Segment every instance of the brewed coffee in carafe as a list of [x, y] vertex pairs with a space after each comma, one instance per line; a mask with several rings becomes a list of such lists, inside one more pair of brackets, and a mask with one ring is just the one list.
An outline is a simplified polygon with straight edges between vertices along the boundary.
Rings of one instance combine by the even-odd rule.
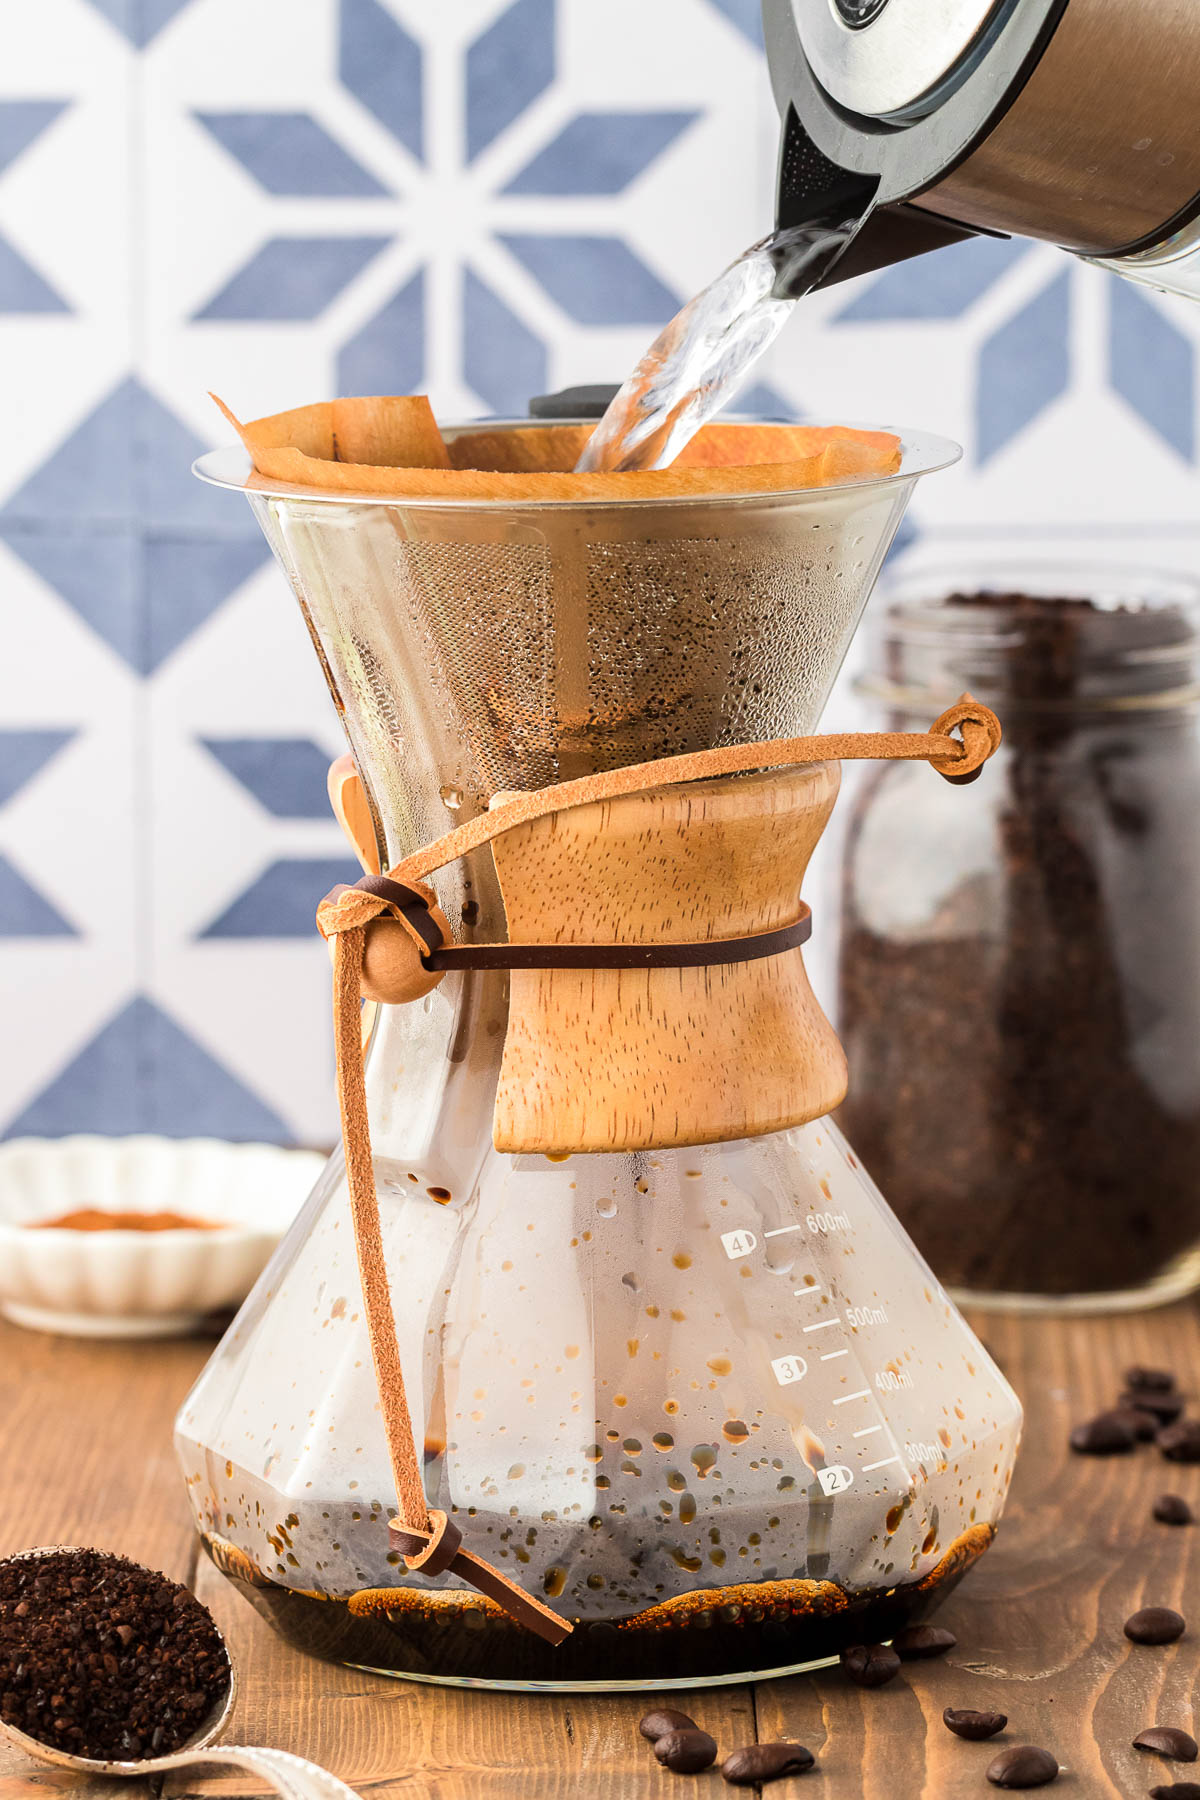
[[[991, 1541], [1010, 1477], [1021, 1417], [1015, 1397], [927, 1269], [827, 1116], [843, 1085], [840, 1053], [792, 950], [740, 970], [660, 971], [661, 988], [712, 995], [695, 1028], [666, 1034], [644, 1009], [645, 971], [577, 972], [553, 1040], [532, 1041], [545, 971], [455, 971], [414, 1004], [378, 1007], [365, 1075], [382, 1241], [428, 1506], [450, 1516], [471, 1549], [575, 1627], [552, 1645], [452, 1572], [430, 1578], [407, 1568], [388, 1531], [396, 1499], [368, 1338], [342, 1155], [337, 1155], [183, 1408], [177, 1442], [207, 1552], [287, 1638], [312, 1652], [393, 1674], [504, 1686], [670, 1685], [792, 1670], [891, 1634], [932, 1608]], [[590, 502], [434, 502], [289, 491], [258, 477], [250, 502], [295, 590], [346, 727], [374, 829], [357, 837], [364, 864], [384, 868], [515, 791], [681, 753], [796, 736], [814, 727], [915, 480], [953, 457], [943, 442], [907, 433], [893, 474], [803, 491]], [[502, 838], [446, 866], [432, 884], [460, 943], [513, 939], [617, 937], [633, 912], [681, 939], [735, 934], [739, 872], [794, 914], [801, 873], [837, 795], [837, 763], [816, 762], [587, 805], [532, 826], [519, 872]], [[727, 925], [691, 918], [700, 866], [730, 870]], [[772, 983], [787, 980], [813, 1073], [784, 1078], [786, 1025]], [[680, 1079], [665, 1106], [656, 1057], [669, 1055]], [[603, 988], [608, 1029], [583, 1053]], [[755, 1036], [737, 1037], [750, 988]]]

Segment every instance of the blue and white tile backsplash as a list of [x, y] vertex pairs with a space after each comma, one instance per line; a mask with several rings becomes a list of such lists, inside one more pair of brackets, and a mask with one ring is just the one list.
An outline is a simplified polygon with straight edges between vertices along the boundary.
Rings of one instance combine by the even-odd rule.
[[[776, 128], [752, 0], [37, 0], [9, 23], [0, 82], [0, 954], [0, 1132], [155, 1131], [322, 1142], [334, 1136], [326, 958], [311, 926], [316, 901], [350, 866], [325, 800], [324, 767], [343, 748], [306, 634], [245, 508], [189, 477], [192, 457], [227, 436], [205, 393], [215, 388], [245, 417], [342, 392], [429, 391], [443, 417], [523, 410], [528, 395], [572, 382], [617, 378], [678, 303], [769, 224]], [[964, 441], [965, 464], [918, 493], [905, 556], [1011, 544], [1200, 569], [1195, 355], [1200, 314], [1072, 263], [1048, 247], [981, 240], [820, 295], [788, 329], [752, 399], [759, 409], [923, 424]]]

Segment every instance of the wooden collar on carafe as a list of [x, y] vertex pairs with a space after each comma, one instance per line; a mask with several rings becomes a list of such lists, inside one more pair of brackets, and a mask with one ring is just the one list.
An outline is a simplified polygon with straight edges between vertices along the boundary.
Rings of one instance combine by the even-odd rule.
[[[317, 928], [334, 943], [334, 1009], [337, 1086], [351, 1210], [370, 1343], [399, 1509], [389, 1528], [390, 1541], [412, 1573], [457, 1575], [527, 1628], [556, 1645], [571, 1631], [572, 1625], [462, 1545], [461, 1532], [443, 1511], [429, 1509], [405, 1388], [383, 1245], [370, 1142], [360, 1012], [366, 934], [375, 919], [398, 920], [408, 937], [418, 996], [435, 983], [438, 967], [654, 966], [717, 963], [779, 954], [807, 938], [811, 922], [807, 907], [799, 903], [796, 920], [772, 933], [678, 945], [455, 945], [424, 878], [513, 828], [560, 811], [653, 788], [745, 772], [835, 760], [924, 760], [951, 783], [972, 781], [1000, 743], [1001, 727], [992, 711], [966, 694], [936, 721], [930, 733], [854, 733], [777, 740], [690, 753], [611, 770], [517, 795], [402, 860], [385, 874], [333, 889], [318, 907]], [[386, 1611], [389, 1589], [371, 1589], [351, 1598]]]

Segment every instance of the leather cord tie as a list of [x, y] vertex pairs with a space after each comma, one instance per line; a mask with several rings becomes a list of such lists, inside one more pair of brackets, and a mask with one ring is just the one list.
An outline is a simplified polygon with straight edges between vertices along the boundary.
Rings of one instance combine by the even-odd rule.
[[355, 884], [338, 884], [325, 899], [336, 907], [343, 895], [363, 892], [386, 902], [419, 942], [421, 964], [430, 971], [447, 972], [457, 969], [503, 970], [562, 969], [627, 969], [707, 966], [752, 961], [781, 954], [808, 942], [812, 932], [811, 908], [799, 901], [797, 918], [783, 927], [733, 938], [695, 940], [683, 942], [567, 944], [504, 943], [463, 945], [447, 944], [423, 894], [385, 877], [368, 874]]
[[[334, 944], [334, 1012], [337, 1088], [351, 1210], [370, 1346], [400, 1513], [390, 1524], [390, 1540], [414, 1574], [455, 1574], [545, 1640], [557, 1645], [573, 1630], [571, 1624], [463, 1546], [458, 1528], [443, 1512], [429, 1509], [404, 1381], [382, 1238], [369, 1131], [360, 1013], [366, 928], [377, 918], [390, 915], [409, 933], [427, 969], [486, 968], [672, 967], [747, 960], [778, 954], [808, 940], [812, 916], [802, 903], [795, 921], [774, 931], [740, 938], [671, 945], [457, 945], [449, 941], [432, 914], [438, 903], [424, 878], [515, 827], [561, 811], [645, 790], [744, 772], [836, 760], [924, 760], [952, 784], [973, 781], [1001, 741], [1001, 725], [991, 710], [966, 693], [924, 733], [830, 734], [723, 747], [615, 769], [515, 795], [402, 860], [386, 873], [333, 889], [317, 909], [318, 930]], [[388, 1593], [412, 1590], [363, 1589], [360, 1599], [386, 1610]]]

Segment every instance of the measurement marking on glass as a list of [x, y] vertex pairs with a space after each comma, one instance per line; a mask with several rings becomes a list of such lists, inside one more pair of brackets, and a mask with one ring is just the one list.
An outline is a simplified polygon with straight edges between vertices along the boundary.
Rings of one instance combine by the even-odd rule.
[[864, 1397], [870, 1397], [870, 1388], [851, 1393], [834, 1399], [833, 1406], [839, 1406]]
[[789, 1385], [803, 1379], [807, 1371], [807, 1363], [803, 1357], [796, 1355], [788, 1355], [772, 1360], [771, 1367], [777, 1381], [780, 1385]]
[[822, 1362], [839, 1358], [849, 1354], [848, 1349], [842, 1349], [821, 1355], [819, 1359]]
[[793, 1290], [793, 1297], [796, 1297], [820, 1294], [823, 1290], [821, 1284], [805, 1285]]
[[878, 1371], [874, 1377], [876, 1389], [882, 1392], [891, 1392], [913, 1388], [912, 1376], [906, 1371], [894, 1371], [890, 1369]]
[[862, 1438], [879, 1433], [883, 1428], [881, 1424], [876, 1424], [856, 1431], [852, 1434], [855, 1439]]
[[804, 1333], [809, 1333], [837, 1325], [840, 1321], [835, 1317], [811, 1324], [803, 1328]]
[[884, 1307], [860, 1306], [849, 1306], [846, 1311], [846, 1324], [852, 1327], [866, 1326], [889, 1323], [888, 1316]]
[[814, 1235], [828, 1235], [832, 1233], [848, 1232], [851, 1228], [851, 1222], [848, 1215], [842, 1212], [824, 1211], [807, 1214], [805, 1222], [810, 1233]]
[[803, 1227], [799, 1224], [793, 1224], [788, 1226], [773, 1229], [765, 1232], [763, 1237], [770, 1238], [777, 1236], [800, 1231]]
[[899, 1455], [895, 1455], [885, 1458], [868, 1465], [864, 1465], [861, 1472], [865, 1474], [892, 1464], [898, 1464], [903, 1466]]

